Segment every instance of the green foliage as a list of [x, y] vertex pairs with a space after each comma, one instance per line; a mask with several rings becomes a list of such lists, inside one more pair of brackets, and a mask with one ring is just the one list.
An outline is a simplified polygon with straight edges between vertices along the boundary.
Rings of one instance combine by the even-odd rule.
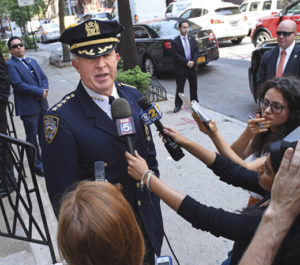
[[[1, 0], [3, 8], [5, 7], [6, 13], [9, 14], [10, 20], [16, 22], [18, 26], [23, 27], [24, 27], [28, 19], [28, 15], [27, 12], [26, 7], [19, 7], [18, 4], [17, 0]], [[33, 6], [29, 6], [28, 9], [30, 18], [31, 17], [33, 16], [37, 13], [33, 11]]]
[[9, 55], [9, 51], [6, 40], [0, 39], [0, 51], [3, 55], [5, 57]]
[[[18, 5], [18, 1], [16, 0], [1, 0], [0, 9], [0, 17], [7, 17], [8, 13], [11, 21], [15, 21], [19, 27], [24, 27], [27, 21], [32, 18], [36, 15], [39, 15], [40, 17], [44, 17], [48, 7], [54, 0], [36, 0], [34, 1], [34, 5], [26, 7], [19, 7]], [[28, 13], [27, 11], [28, 8]], [[28, 16], [29, 13], [29, 18]]]
[[[22, 39], [25, 45], [26, 50], [27, 49], [31, 49], [35, 48], [34, 43], [35, 41], [35, 45], [37, 46], [37, 38], [32, 36], [32, 35], [28, 36], [23, 36]], [[34, 42], [32, 41], [34, 40]]]
[[117, 81], [134, 86], [139, 90], [143, 92], [148, 91], [151, 89], [150, 85], [151, 75], [148, 73], [142, 72], [139, 66], [137, 66], [132, 69], [126, 70], [128, 71], [119, 70], [116, 77], [116, 81]]

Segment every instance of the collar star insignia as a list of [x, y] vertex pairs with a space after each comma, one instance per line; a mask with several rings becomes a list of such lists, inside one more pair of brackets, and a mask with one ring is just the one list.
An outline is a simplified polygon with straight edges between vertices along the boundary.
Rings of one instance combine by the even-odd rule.
[[52, 111], [56, 111], [66, 103], [72, 98], [76, 96], [75, 95], [73, 92], [72, 94], [65, 97], [65, 98], [55, 105], [56, 106], [51, 109]]
[[96, 97], [97, 96], [90, 96], [92, 99], [97, 101], [104, 102], [104, 99]]

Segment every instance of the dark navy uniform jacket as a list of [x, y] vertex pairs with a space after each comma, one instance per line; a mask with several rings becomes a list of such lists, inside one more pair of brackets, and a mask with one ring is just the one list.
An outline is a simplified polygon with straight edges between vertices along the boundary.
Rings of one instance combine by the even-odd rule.
[[[152, 211], [146, 197], [146, 191], [141, 191], [138, 182], [128, 175], [127, 170], [128, 165], [125, 159], [126, 142], [118, 136], [115, 124], [102, 109], [97, 106], [87, 93], [80, 82], [76, 90], [66, 96], [57, 104], [49, 110], [44, 118], [44, 123], [45, 135], [42, 146], [42, 152], [48, 193], [52, 204], [57, 214], [59, 209], [61, 196], [65, 191], [72, 189], [77, 182], [85, 179], [94, 180], [94, 161], [104, 161], [106, 165], [105, 169], [106, 179], [113, 184], [121, 183], [122, 188], [122, 192], [136, 213], [139, 212], [141, 216], [149, 238], [157, 255], [159, 255], [162, 243], [162, 220], [160, 206], [160, 202], [157, 196], [150, 191], [150, 195], [152, 202]], [[148, 128], [144, 126], [139, 116], [140, 107], [137, 101], [142, 95], [136, 88], [126, 86], [117, 82], [115, 83], [119, 96], [128, 100], [131, 108], [136, 130], [136, 134], [133, 137], [133, 142], [140, 155], [146, 160], [150, 168], [158, 175], [158, 166], [156, 158], [156, 153], [151, 134]], [[158, 219], [153, 216], [153, 210]]]

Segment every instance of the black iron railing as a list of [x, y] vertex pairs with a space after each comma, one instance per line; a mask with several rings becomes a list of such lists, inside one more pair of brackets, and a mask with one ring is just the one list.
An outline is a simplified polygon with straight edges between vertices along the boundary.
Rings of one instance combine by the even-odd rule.
[[0, 236], [21, 240], [48, 246], [53, 263], [57, 263], [47, 223], [43, 205], [40, 194], [34, 168], [35, 147], [26, 142], [0, 133], [1, 150], [0, 151], [0, 176], [2, 187], [3, 188], [0, 197], [0, 216], [4, 221], [4, 227], [0, 231]]

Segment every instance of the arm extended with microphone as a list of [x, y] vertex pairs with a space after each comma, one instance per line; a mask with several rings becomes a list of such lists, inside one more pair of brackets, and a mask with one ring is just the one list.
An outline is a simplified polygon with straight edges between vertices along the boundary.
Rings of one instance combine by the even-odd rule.
[[153, 122], [162, 136], [166, 141], [165, 146], [171, 156], [175, 161], [179, 161], [184, 155], [184, 154], [181, 148], [178, 144], [174, 142], [172, 138], [166, 135], [163, 130], [164, 130], [164, 125], [163, 127], [162, 123], [158, 120], [161, 119], [162, 115], [157, 104], [151, 103], [150, 102], [146, 97], [141, 97], [138, 101], [138, 102], [144, 111], [145, 112], [141, 113], [141, 118], [146, 125], [152, 124]]
[[131, 112], [130, 106], [127, 100], [123, 98], [118, 98], [113, 101], [111, 105], [111, 109], [113, 120], [114, 120], [116, 124], [117, 130], [119, 136], [124, 138], [126, 142], [127, 149], [129, 153], [135, 156], [135, 152], [134, 147], [132, 140], [132, 135], [136, 133], [134, 122], [132, 115], [132, 110]]

